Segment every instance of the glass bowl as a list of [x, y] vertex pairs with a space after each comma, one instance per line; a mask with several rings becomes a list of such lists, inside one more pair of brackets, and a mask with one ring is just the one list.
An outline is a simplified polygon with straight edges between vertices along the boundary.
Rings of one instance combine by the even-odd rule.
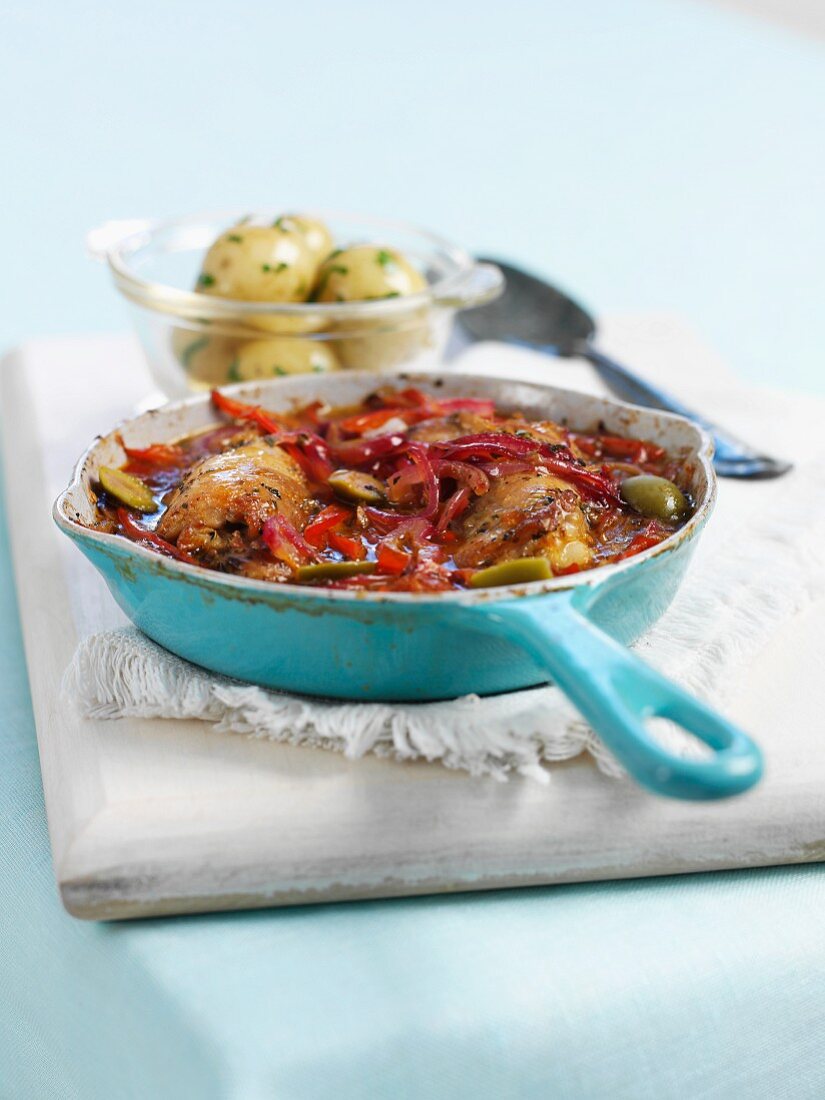
[[126, 300], [155, 381], [167, 396], [176, 397], [225, 383], [303, 372], [353, 368], [378, 372], [400, 368], [431, 368], [441, 359], [457, 310], [479, 306], [500, 295], [505, 280], [495, 265], [477, 263], [465, 250], [438, 236], [402, 222], [329, 211], [307, 212], [328, 224], [337, 248], [368, 242], [399, 251], [415, 265], [426, 279], [427, 289], [413, 295], [375, 300], [325, 303], [260, 303], [215, 297], [194, 291], [204, 254], [218, 236], [245, 217], [250, 224], [271, 225], [279, 210], [198, 214], [169, 222], [109, 223], [89, 235], [89, 252], [107, 261], [115, 284]]

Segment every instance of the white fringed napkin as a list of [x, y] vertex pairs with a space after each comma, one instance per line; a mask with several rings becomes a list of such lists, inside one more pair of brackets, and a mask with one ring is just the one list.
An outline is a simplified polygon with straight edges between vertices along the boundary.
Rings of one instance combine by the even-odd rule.
[[[278, 693], [231, 681], [191, 665], [155, 645], [132, 627], [89, 636], [82, 642], [65, 676], [64, 689], [88, 717], [106, 719], [125, 717], [201, 719], [215, 724], [217, 730], [338, 751], [353, 759], [371, 752], [401, 760], [422, 759], [503, 779], [510, 770], [547, 780], [546, 764], [589, 752], [605, 775], [622, 775], [621, 767], [556, 688], [545, 687], [489, 698], [470, 696], [449, 702], [399, 705], [342, 703]], [[779, 482], [724, 484], [716, 514], [697, 548], [694, 562], [672, 608], [636, 647], [638, 653], [667, 676], [720, 706], [735, 690], [739, 676], [779, 626], [825, 591], [825, 455], [810, 460]], [[535, 377], [535, 358], [530, 355], [498, 352], [494, 367], [500, 373]], [[578, 367], [577, 387], [599, 393], [598, 385]], [[572, 379], [552, 380], [565, 386]], [[492, 372], [481, 362], [480, 373]]]

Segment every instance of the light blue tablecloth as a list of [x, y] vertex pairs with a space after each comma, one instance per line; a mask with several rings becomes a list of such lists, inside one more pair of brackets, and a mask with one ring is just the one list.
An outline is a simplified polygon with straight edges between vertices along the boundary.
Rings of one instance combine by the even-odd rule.
[[[106, 218], [183, 212], [193, 208], [273, 204], [359, 208], [427, 223], [481, 250], [505, 251], [557, 276], [605, 311], [676, 309], [714, 341], [738, 370], [752, 380], [823, 390], [821, 319], [825, 241], [825, 52], [820, 45], [699, 3], [640, 0], [501, 4], [470, 2], [264, 4], [126, 3], [67, 5], [49, 1], [0, 7], [2, 256], [0, 346], [37, 334], [121, 327], [124, 317], [102, 271], [82, 259], [83, 232]], [[540, 1097], [680, 1100], [696, 1097], [810, 1098], [825, 1096], [825, 879], [819, 867], [107, 926], [81, 925], [62, 913], [53, 884], [32, 718], [5, 542], [0, 570], [0, 1098], [296, 1098]]]

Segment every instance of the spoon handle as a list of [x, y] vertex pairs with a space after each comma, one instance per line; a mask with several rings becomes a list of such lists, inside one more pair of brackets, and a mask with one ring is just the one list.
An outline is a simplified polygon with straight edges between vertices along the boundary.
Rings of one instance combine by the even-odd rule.
[[678, 399], [643, 379], [591, 346], [587, 344], [576, 348], [576, 353], [584, 357], [593, 365], [604, 382], [621, 397], [633, 403], [676, 413], [698, 424], [713, 437], [715, 445], [714, 466], [721, 476], [741, 478], [771, 478], [780, 476], [792, 469], [792, 464], [758, 452], [745, 443], [685, 405]]

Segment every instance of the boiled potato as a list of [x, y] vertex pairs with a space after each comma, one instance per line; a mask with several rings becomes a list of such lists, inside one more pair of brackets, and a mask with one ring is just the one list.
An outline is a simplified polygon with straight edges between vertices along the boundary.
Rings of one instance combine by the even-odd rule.
[[331, 254], [320, 267], [313, 295], [314, 299], [320, 302], [331, 302], [371, 300], [411, 295], [425, 289], [427, 284], [422, 275], [397, 251], [374, 245], [358, 245]]
[[[332, 237], [325, 223], [308, 215], [285, 214], [266, 226], [242, 222], [220, 236], [206, 253], [196, 289], [204, 294], [256, 303], [293, 303], [311, 300], [326, 303], [374, 300], [408, 296], [426, 289], [426, 280], [400, 252], [381, 245], [358, 245], [331, 253]], [[327, 343], [296, 339], [300, 335], [321, 331], [327, 320], [320, 312], [298, 311], [282, 316], [274, 311], [244, 315], [243, 328], [265, 332], [271, 338], [235, 341], [231, 346], [200, 341], [179, 350], [178, 356], [192, 378], [207, 382], [270, 377], [274, 375], [336, 369], [342, 365], [377, 370], [409, 361], [428, 340], [427, 310], [425, 306], [413, 316], [362, 318], [338, 322], [335, 350]]]
[[241, 224], [220, 235], [207, 252], [197, 284], [197, 290], [208, 295], [252, 302], [298, 302], [307, 298], [315, 280], [319, 262], [298, 225], [287, 224], [284, 218], [270, 226]]
[[335, 355], [327, 344], [319, 341], [287, 337], [278, 339], [265, 339], [246, 342], [238, 350], [229, 372], [229, 381], [236, 381], [261, 379], [284, 375], [313, 372], [323, 372], [340, 369]]
[[282, 315], [275, 313], [269, 313], [258, 315], [250, 314], [244, 318], [245, 327], [280, 336], [296, 336], [321, 331], [326, 323], [324, 317], [317, 312], [306, 312], [299, 315], [293, 314]]
[[[385, 299], [410, 295], [425, 289], [427, 284], [422, 275], [397, 251], [374, 245], [357, 245], [330, 255], [320, 268], [314, 296], [319, 302], [334, 302]], [[344, 366], [352, 369], [381, 370], [408, 362], [429, 339], [425, 308], [411, 317], [407, 313], [396, 319], [389, 317], [342, 322], [337, 326], [342, 336], [336, 343], [336, 351]]]
[[191, 383], [201, 383], [207, 387], [227, 382], [229, 369], [236, 356], [238, 341], [225, 336], [205, 334], [182, 328], [175, 328], [172, 333], [171, 345], [175, 357], [187, 375]]
[[[348, 369], [380, 371], [408, 364], [428, 346], [433, 342], [426, 310], [417, 310], [412, 319], [408, 318], [404, 326], [396, 331], [385, 320], [381, 326], [373, 321], [374, 331], [363, 332], [363, 325], [358, 326], [362, 335], [346, 335], [347, 327], [344, 322], [339, 325], [340, 338], [335, 339], [335, 352], [342, 366]], [[412, 320], [413, 327], [408, 327]]]
[[333, 249], [333, 238], [327, 226], [321, 220], [302, 215], [290, 214], [279, 220], [289, 227], [296, 227], [303, 236], [307, 245], [319, 265]]

